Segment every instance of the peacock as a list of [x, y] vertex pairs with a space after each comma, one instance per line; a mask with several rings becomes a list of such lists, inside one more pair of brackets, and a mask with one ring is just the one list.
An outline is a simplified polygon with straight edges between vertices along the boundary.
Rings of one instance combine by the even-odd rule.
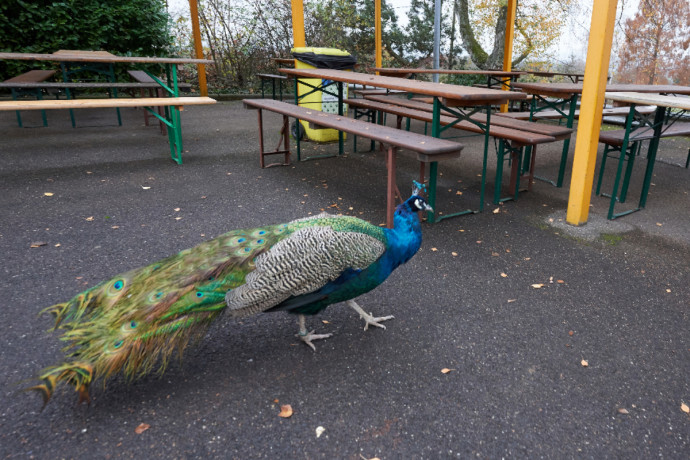
[[386, 329], [382, 323], [394, 316], [375, 317], [365, 312], [353, 299], [377, 287], [400, 265], [411, 259], [420, 247], [422, 238], [418, 212], [432, 210], [416, 187], [411, 197], [395, 208], [394, 229], [382, 228], [351, 216], [321, 214], [284, 223], [257, 228], [235, 230], [142, 268], [135, 269], [95, 285], [66, 302], [46, 308], [55, 318], [54, 330], [61, 330], [66, 358], [63, 363], [44, 369], [39, 377], [41, 383], [30, 388], [43, 394], [44, 408], [60, 382], [71, 384], [79, 394], [79, 402], [90, 402], [89, 386], [97, 377], [105, 380], [120, 372], [129, 380], [145, 375], [156, 368], [162, 373], [174, 351], [181, 355], [188, 343], [203, 336], [208, 326], [224, 312], [232, 318], [240, 318], [264, 312], [283, 311], [298, 315], [299, 338], [315, 351], [314, 341], [332, 336], [307, 330], [305, 316], [317, 314], [331, 304], [345, 302], [365, 320], [365, 331], [370, 325]]

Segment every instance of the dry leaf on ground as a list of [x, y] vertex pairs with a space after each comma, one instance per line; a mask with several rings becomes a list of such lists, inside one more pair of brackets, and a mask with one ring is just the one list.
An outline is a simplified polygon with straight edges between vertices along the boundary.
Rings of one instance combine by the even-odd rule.
[[322, 435], [325, 430], [325, 428], [321, 426], [318, 426], [315, 431], [316, 431], [316, 437], [318, 438]]
[[509, 276], [505, 273], [503, 272], [499, 275], [504, 278], [508, 277]]
[[539, 289], [543, 287], [545, 285], [543, 284], [532, 284], [531, 287], [537, 289]]
[[288, 418], [292, 416], [293, 415], [293, 411], [291, 405], [287, 404], [285, 405], [281, 405], [281, 409], [279, 414], [277, 415], [280, 417], [284, 418]]
[[50, 192], [46, 192], [45, 191], [44, 196], [46, 196], [50, 197], [54, 195], [54, 193]]
[[30, 246], [32, 248], [36, 248], [47, 245], [47, 243], [45, 242], [32, 242]]
[[628, 413], [629, 415], [629, 411], [627, 409], [623, 408], [619, 408], [617, 411], [618, 413], [627, 415]]
[[454, 370], [455, 369], [444, 368], [440, 371], [444, 374], [447, 374]]
[[588, 361], [587, 361], [583, 359], [582, 358], [581, 363], [582, 367], [588, 367]]
[[149, 429], [150, 427], [150, 425], [145, 423], [141, 423], [135, 428], [135, 432], [136, 434], [140, 434]]
[[687, 404], [683, 403], [681, 405], [681, 410], [686, 413], [690, 413], [690, 408]]

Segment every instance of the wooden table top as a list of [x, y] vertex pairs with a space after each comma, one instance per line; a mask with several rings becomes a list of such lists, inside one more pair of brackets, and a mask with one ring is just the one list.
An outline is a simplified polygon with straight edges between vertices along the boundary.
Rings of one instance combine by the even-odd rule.
[[690, 97], [684, 97], [645, 93], [633, 92], [605, 92], [605, 98], [613, 101], [647, 105], [652, 105], [664, 107], [679, 108], [679, 109], [690, 110]]
[[124, 56], [117, 56], [105, 51], [60, 50], [60, 51], [50, 54], [20, 53], [0, 53], [0, 60], [29, 60], [44, 61], [67, 62], [90, 62], [113, 63], [148, 63], [171, 64], [209, 64], [215, 62], [211, 60], [168, 57], [146, 57]]
[[483, 70], [473, 70], [451, 69], [427, 69], [405, 68], [380, 68], [374, 67], [369, 70], [379, 72], [380, 75], [385, 76], [407, 75], [416, 73], [423, 74], [432, 74], [436, 73], [441, 74], [478, 75], [487, 75], [501, 77], [517, 77], [526, 73], [522, 71]]
[[[570, 97], [574, 94], [581, 94], [583, 89], [583, 83], [528, 83], [516, 82], [511, 85], [514, 89], [519, 89], [527, 93], [562, 98]], [[606, 92], [627, 92], [650, 93], [656, 93], [677, 94], [690, 95], [690, 86], [660, 85], [617, 84], [610, 84], [606, 86]]]
[[413, 93], [439, 97], [443, 99], [446, 106], [498, 105], [503, 104], [511, 100], [519, 100], [527, 98], [524, 93], [505, 91], [493, 89], [472, 87], [448, 84], [444, 84], [398, 78], [338, 70], [324, 69], [278, 69], [283, 73], [294, 76], [329, 80], [404, 91]]

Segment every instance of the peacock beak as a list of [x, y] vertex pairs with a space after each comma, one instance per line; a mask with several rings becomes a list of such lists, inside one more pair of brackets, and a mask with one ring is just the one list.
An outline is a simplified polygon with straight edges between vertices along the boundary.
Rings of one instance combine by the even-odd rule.
[[427, 203], [424, 203], [424, 205], [423, 210], [425, 211], [434, 212], [433, 208]]

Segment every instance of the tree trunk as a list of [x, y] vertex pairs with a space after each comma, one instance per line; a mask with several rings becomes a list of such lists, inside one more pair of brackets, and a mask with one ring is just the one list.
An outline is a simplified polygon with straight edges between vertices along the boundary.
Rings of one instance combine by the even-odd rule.
[[468, 0], [455, 0], [456, 6], [455, 10], [462, 39], [473, 63], [480, 69], [491, 69], [501, 67], [503, 58], [504, 50], [505, 33], [507, 17], [507, 2], [501, 2], [499, 9], [497, 22], [495, 28], [494, 46], [491, 54], [486, 52], [476, 38], [470, 22], [469, 13]]

